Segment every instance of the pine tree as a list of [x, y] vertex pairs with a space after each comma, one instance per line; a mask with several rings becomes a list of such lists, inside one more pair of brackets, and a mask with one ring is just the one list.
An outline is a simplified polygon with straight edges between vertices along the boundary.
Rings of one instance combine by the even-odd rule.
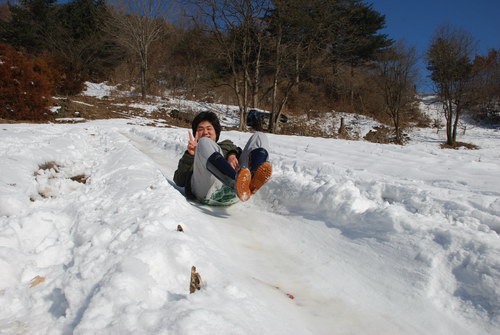
[[41, 53], [47, 49], [46, 40], [46, 36], [54, 27], [55, 23], [53, 14], [53, 10], [56, 0], [20, 0], [18, 5], [13, 6], [9, 4], [9, 8], [11, 15], [11, 20], [8, 24], [4, 24], [4, 30], [1, 32], [2, 40], [18, 48], [23, 48], [32, 54]]

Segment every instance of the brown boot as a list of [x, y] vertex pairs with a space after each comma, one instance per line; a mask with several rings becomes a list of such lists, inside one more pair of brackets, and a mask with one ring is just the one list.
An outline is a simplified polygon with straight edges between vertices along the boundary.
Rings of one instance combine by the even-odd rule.
[[254, 174], [251, 180], [250, 187], [251, 194], [255, 194], [262, 186], [270, 180], [272, 173], [272, 165], [268, 162], [264, 162], [264, 163], [260, 165], [254, 173]]
[[236, 192], [239, 198], [242, 202], [249, 200], [252, 194], [250, 190], [251, 177], [251, 173], [249, 169], [247, 168], [242, 168], [238, 173], [236, 177], [236, 182], [235, 184]]

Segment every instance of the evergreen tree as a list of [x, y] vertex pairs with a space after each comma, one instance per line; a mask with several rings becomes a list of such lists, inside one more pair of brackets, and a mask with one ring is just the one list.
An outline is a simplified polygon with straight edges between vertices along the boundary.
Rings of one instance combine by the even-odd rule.
[[20, 50], [24, 50], [33, 55], [48, 54], [57, 60], [61, 72], [66, 73], [68, 82], [64, 84], [66, 88], [73, 87], [68, 94], [81, 87], [81, 82], [89, 77], [95, 80], [103, 79], [106, 75], [121, 59], [123, 52], [106, 33], [104, 27], [109, 17], [107, 6], [104, 0], [76, 0], [59, 4], [54, 0], [21, 0], [18, 5], [10, 6], [11, 20], [2, 22], [0, 34], [2, 40]]
[[75, 0], [59, 6], [56, 15], [60, 28], [51, 35], [52, 44], [50, 48], [72, 66], [73, 70], [83, 73], [94, 80], [103, 79], [108, 72], [119, 62], [123, 55], [123, 51], [113, 40], [107, 33], [105, 28], [106, 22], [110, 17], [107, 7], [104, 0]]
[[377, 33], [385, 26], [385, 17], [360, 0], [320, 0], [308, 1], [291, 0], [287, 1], [274, 1], [276, 9], [271, 12], [271, 20], [279, 11], [283, 26], [283, 41], [307, 42], [309, 48], [314, 48], [329, 53], [332, 60], [336, 63], [347, 63], [353, 65], [357, 65], [365, 61], [374, 59], [377, 52], [391, 45], [392, 41], [388, 39], [387, 35]]
[[[298, 88], [305, 87], [302, 83], [306, 81], [325, 88], [329, 97], [340, 97], [338, 83], [333, 76], [338, 76], [338, 70], [339, 66], [350, 67], [350, 83], [354, 82], [354, 68], [363, 65], [367, 62], [374, 60], [378, 52], [390, 46], [393, 42], [384, 35], [377, 32], [384, 27], [385, 17], [360, 0], [313, 0], [309, 1], [295, 0], [274, 0], [274, 7], [267, 19], [269, 26], [269, 33], [274, 42], [274, 50], [281, 55], [275, 61], [271, 61], [274, 67], [280, 66], [278, 80], [282, 87], [279, 91], [288, 92], [291, 85]], [[354, 85], [350, 84], [348, 89], [343, 95], [349, 96], [352, 106], [354, 99]], [[331, 78], [327, 79], [327, 73], [332, 73]]]
[[386, 34], [380, 34], [377, 32], [385, 27], [385, 17], [361, 1], [357, 0], [352, 1], [347, 1], [339, 6], [337, 12], [339, 16], [338, 19], [341, 23], [338, 27], [338, 31], [333, 31], [332, 42], [332, 57], [336, 60], [354, 66], [358, 65], [366, 61], [370, 61], [375, 59], [378, 52], [388, 47], [392, 44], [392, 40], [388, 39]]
[[46, 36], [51, 33], [55, 26], [55, 19], [53, 15], [53, 10], [56, 0], [20, 0], [18, 5], [13, 6], [9, 4], [9, 9], [11, 13], [11, 21], [3, 24], [3, 28], [1, 32], [1, 39], [17, 48], [22, 48], [31, 54], [40, 53], [47, 49], [46, 40]]

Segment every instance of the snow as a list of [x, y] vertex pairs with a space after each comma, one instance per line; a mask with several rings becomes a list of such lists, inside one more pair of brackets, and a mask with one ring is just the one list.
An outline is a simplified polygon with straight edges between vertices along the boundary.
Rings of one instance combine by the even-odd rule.
[[[171, 179], [188, 142], [188, 129], [147, 127], [145, 119], [135, 118], [68, 124], [1, 124], [0, 132], [0, 334], [432, 334], [500, 334], [500, 220], [499, 131], [472, 126], [460, 140], [480, 145], [480, 150], [440, 150], [443, 134], [431, 129], [415, 129], [407, 146], [373, 144], [368, 142], [291, 136], [269, 135], [274, 178], [249, 201], [224, 208], [202, 206], [187, 201]], [[193, 264], [204, 281], [201, 290], [189, 295], [190, 270]], [[221, 137], [243, 146], [251, 134], [226, 130]], [[106, 87], [93, 87], [95, 96], [110, 94]], [[179, 224], [185, 232], [176, 231]]]
[[152, 105], [135, 103], [134, 104], [130, 104], [129, 106], [135, 108], [142, 109], [148, 114], [149, 114], [157, 110], [158, 109], [156, 105]]
[[81, 101], [73, 100], [74, 103], [77, 103], [82, 105], [87, 106], [93, 107], [94, 105], [87, 103]]
[[104, 82], [105, 83], [96, 83], [86, 82], [86, 87], [83, 93], [84, 95], [91, 96], [101, 99], [107, 96], [110, 96], [112, 92], [116, 90], [116, 86], [111, 86]]

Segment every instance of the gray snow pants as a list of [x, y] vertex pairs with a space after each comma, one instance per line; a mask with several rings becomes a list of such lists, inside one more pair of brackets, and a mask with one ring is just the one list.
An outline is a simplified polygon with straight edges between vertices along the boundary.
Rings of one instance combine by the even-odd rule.
[[[206, 199], [209, 192], [218, 183], [223, 184], [206, 168], [208, 159], [214, 152], [218, 152], [223, 155], [222, 149], [212, 140], [203, 136], [199, 141], [197, 146], [194, 160], [193, 173], [191, 180], [191, 190], [198, 200], [202, 200]], [[259, 148], [263, 148], [269, 152], [269, 143], [267, 137], [264, 133], [258, 132], [252, 135], [248, 141], [239, 158], [240, 168], [248, 167], [249, 159], [249, 155], [252, 150]]]

